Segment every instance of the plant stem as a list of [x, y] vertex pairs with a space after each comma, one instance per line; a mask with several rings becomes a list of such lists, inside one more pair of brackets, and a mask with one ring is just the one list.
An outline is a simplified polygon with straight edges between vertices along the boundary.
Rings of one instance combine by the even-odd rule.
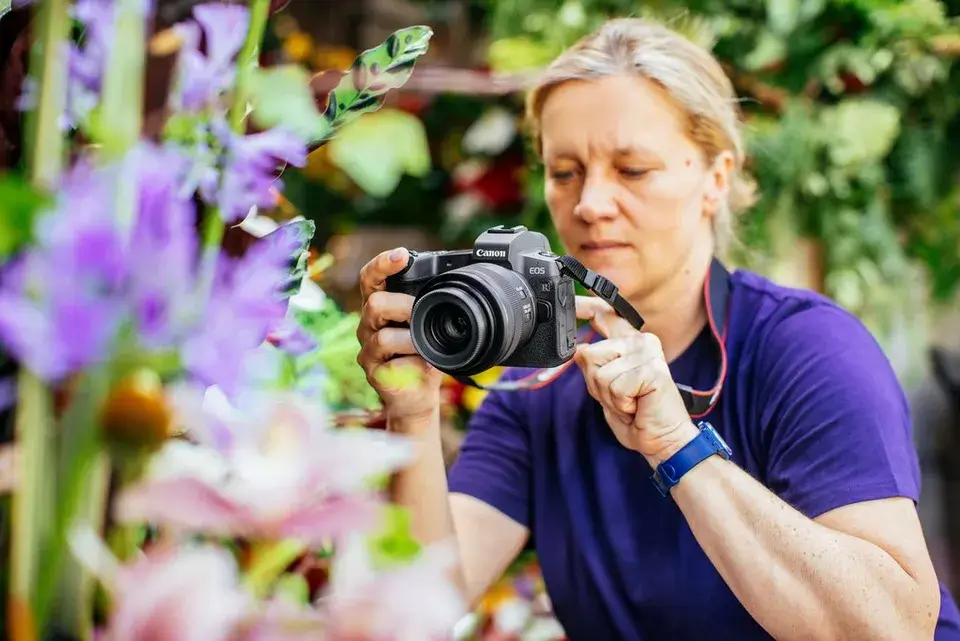
[[41, 557], [39, 544], [49, 533], [54, 495], [51, 475], [56, 466], [53, 459], [54, 445], [54, 425], [52, 401], [49, 391], [39, 379], [26, 370], [21, 370], [19, 377], [15, 425], [20, 454], [18, 487], [13, 496], [12, 506], [13, 516], [11, 552], [11, 574], [9, 604], [13, 640], [38, 638], [35, 593]]
[[25, 153], [32, 180], [36, 185], [48, 189], [53, 188], [62, 170], [65, 157], [65, 142], [60, 125], [67, 103], [66, 81], [68, 72], [67, 47], [71, 24], [69, 12], [70, 0], [45, 0], [39, 4], [37, 12], [38, 34], [30, 55], [30, 76], [38, 96], [38, 103], [35, 109], [28, 113], [26, 124], [27, 140], [31, 143], [26, 146]]
[[[93, 636], [93, 621], [94, 609], [92, 605], [95, 592], [96, 580], [79, 561], [68, 554], [64, 559], [64, 564], [53, 609], [54, 619], [58, 624], [58, 631], [69, 633], [71, 637], [85, 641], [91, 641]], [[93, 455], [88, 474], [83, 480], [85, 486], [75, 517], [70, 523], [88, 523], [97, 533], [102, 530], [107, 508], [111, 473], [110, 457], [101, 449]]]
[[[38, 634], [35, 595], [41, 556], [39, 543], [48, 534], [54, 495], [50, 476], [54, 466], [54, 428], [52, 396], [41, 380], [24, 368], [18, 375], [18, 394], [15, 423], [16, 439], [21, 455], [18, 487], [12, 499], [11, 572], [9, 599], [10, 631], [14, 640], [36, 638]], [[36, 21], [37, 32], [30, 59], [30, 76], [38, 95], [38, 105], [28, 115], [26, 125], [26, 157], [32, 181], [38, 188], [51, 189], [55, 186], [64, 162], [65, 146], [59, 123], [66, 107], [67, 41], [70, 27], [69, 0], [46, 0], [39, 4]]]
[[[101, 153], [107, 162], [120, 160], [139, 140], [142, 129], [143, 107], [143, 84], [145, 65], [145, 30], [144, 0], [116, 0], [112, 51], [105, 71], [100, 106], [100, 116], [97, 131], [102, 143]], [[136, 213], [136, 181], [121, 176], [114, 185], [116, 212], [121, 229], [129, 234], [134, 224]]]
[[246, 114], [248, 99], [248, 88], [251, 77], [258, 65], [261, 46], [269, 16], [270, 0], [253, 0], [250, 4], [250, 23], [247, 37], [237, 59], [237, 72], [233, 103], [230, 113], [230, 123], [233, 130], [239, 134], [242, 130]]
[[[248, 101], [248, 87], [251, 75], [258, 65], [260, 51], [269, 16], [270, 0], [252, 0], [249, 7], [250, 17], [249, 29], [242, 47], [237, 57], [235, 86], [229, 116], [229, 122], [232, 130], [236, 133], [243, 133]], [[208, 295], [215, 275], [217, 261], [225, 229], [219, 208], [207, 207], [202, 227], [203, 253], [199, 279], [202, 294]]]
[[[153, 451], [146, 449], [142, 452], [134, 450], [117, 453], [119, 448], [115, 448], [116, 468], [119, 492], [139, 482], [145, 475]], [[123, 562], [131, 561], [138, 552], [142, 536], [142, 528], [139, 524], [116, 523], [110, 533], [110, 547], [117, 559]]]
[[112, 52], [105, 72], [101, 100], [101, 126], [99, 130], [102, 136], [103, 154], [109, 160], [116, 160], [136, 144], [141, 134], [143, 107], [143, 80], [145, 64], [145, 29], [144, 0], [116, 0]]
[[[57, 505], [53, 529], [43, 549], [43, 566], [37, 586], [36, 609], [38, 625], [46, 624], [51, 614], [55, 596], [69, 592], [79, 595], [83, 592], [84, 572], [71, 572], [65, 576], [74, 583], [60, 585], [67, 554], [67, 537], [79, 514], [92, 512], [95, 505], [99, 505], [103, 498], [97, 493], [105, 489], [97, 484], [103, 471], [99, 466], [104, 463], [99, 428], [99, 412], [109, 391], [110, 377], [106, 366], [84, 373], [60, 422], [61, 448], [58, 462]], [[84, 631], [75, 628], [80, 618], [72, 611], [76, 608], [88, 608], [90, 602], [73, 604], [60, 612], [60, 632], [83, 638]], [[102, 523], [90, 522], [97, 531], [101, 531]]]

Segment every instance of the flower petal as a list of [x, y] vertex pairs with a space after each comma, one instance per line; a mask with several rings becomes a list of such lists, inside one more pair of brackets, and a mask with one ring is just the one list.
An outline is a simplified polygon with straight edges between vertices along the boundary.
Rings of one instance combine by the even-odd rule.
[[339, 540], [352, 534], [368, 532], [376, 527], [383, 514], [383, 501], [374, 494], [359, 494], [350, 496], [336, 497], [303, 506], [288, 516], [280, 525], [277, 533], [279, 537], [301, 539], [311, 544], [321, 544], [330, 540]]
[[147, 481], [123, 491], [118, 497], [115, 506], [117, 518], [125, 522], [144, 522], [159, 523], [187, 531], [223, 535], [243, 534], [250, 531], [250, 520], [244, 510], [224, 497], [217, 489], [197, 478], [184, 477], [164, 480]]
[[233, 639], [244, 614], [251, 604], [239, 587], [236, 565], [230, 554], [224, 549], [211, 546], [202, 546], [154, 553], [123, 569], [106, 638], [110, 641], [226, 641]]

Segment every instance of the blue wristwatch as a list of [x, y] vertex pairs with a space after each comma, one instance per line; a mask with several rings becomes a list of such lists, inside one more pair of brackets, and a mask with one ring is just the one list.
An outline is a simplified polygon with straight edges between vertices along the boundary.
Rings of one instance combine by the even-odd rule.
[[658, 465], [651, 479], [662, 495], [667, 497], [671, 488], [677, 484], [684, 475], [705, 459], [718, 454], [728, 460], [732, 455], [732, 451], [710, 423], [701, 421], [698, 425], [700, 432], [695, 438], [667, 460]]

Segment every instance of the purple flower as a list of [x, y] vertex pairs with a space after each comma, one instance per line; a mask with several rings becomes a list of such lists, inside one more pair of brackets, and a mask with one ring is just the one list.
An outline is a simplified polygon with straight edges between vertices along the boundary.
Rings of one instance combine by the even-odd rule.
[[55, 210], [37, 221], [38, 244], [4, 267], [0, 280], [0, 339], [17, 358], [43, 379], [57, 380], [106, 356], [123, 317], [123, 305], [119, 294], [128, 275], [127, 247], [113, 220], [111, 210], [102, 204], [109, 202], [110, 192], [86, 164], [81, 164], [66, 180]]
[[276, 205], [276, 192], [282, 189], [282, 183], [278, 177], [278, 169], [284, 162], [301, 168], [306, 162], [307, 148], [302, 139], [290, 132], [279, 128], [249, 135], [238, 135], [229, 130], [225, 123], [221, 121], [215, 123], [212, 129], [223, 150], [223, 173], [207, 172], [200, 186], [200, 194], [208, 204], [219, 206], [221, 215], [226, 222], [233, 223], [246, 217], [254, 207], [270, 209]]
[[195, 226], [196, 212], [194, 204], [181, 193], [179, 179], [188, 160], [172, 150], [152, 147], [142, 147], [134, 150], [128, 162], [139, 169], [139, 212], [132, 236], [132, 245], [135, 249], [133, 275], [130, 285], [130, 292], [141, 340], [147, 347], [168, 347], [197, 321], [196, 285], [198, 240]]
[[319, 343], [309, 334], [304, 329], [294, 318], [287, 317], [269, 334], [268, 341], [283, 351], [293, 356], [301, 356], [317, 348]]
[[116, 4], [113, 0], [78, 0], [73, 7], [73, 17], [84, 25], [82, 44], [71, 43], [69, 50], [69, 78], [67, 88], [67, 112], [64, 124], [69, 127], [86, 121], [99, 101], [103, 78], [113, 44]]
[[309, 239], [303, 226], [290, 223], [260, 239], [238, 260], [221, 253], [211, 298], [205, 308], [203, 323], [185, 342], [181, 353], [186, 367], [201, 381], [209, 385], [218, 385], [229, 396], [236, 394], [243, 377], [244, 361], [248, 355], [265, 341], [269, 333], [283, 323], [288, 309], [288, 300], [282, 295], [288, 284], [291, 258], [304, 248]]
[[[120, 164], [99, 168], [82, 161], [64, 177], [55, 210], [41, 217], [36, 224], [37, 243], [0, 271], [0, 341], [19, 359], [45, 380], [56, 380], [111, 356], [121, 326], [134, 329], [141, 349], [179, 349], [182, 362], [192, 376], [232, 392], [245, 359], [285, 317], [288, 303], [282, 293], [289, 286], [291, 258], [305, 248], [310, 230], [300, 225], [284, 226], [260, 240], [240, 260], [221, 255], [212, 292], [204, 300], [196, 269], [198, 246], [194, 203], [181, 193], [179, 180], [187, 160], [174, 150], [144, 144], [134, 149]], [[112, 205], [117, 184], [133, 186], [137, 205], [131, 230], [126, 231]]]
[[[182, 23], [176, 27], [184, 41], [180, 61], [179, 99], [182, 107], [188, 110], [201, 110], [216, 102], [223, 91], [232, 85], [235, 77], [234, 59], [240, 50], [247, 35], [249, 20], [249, 12], [246, 6], [235, 4], [209, 4], [195, 7], [193, 13], [195, 22]], [[205, 43], [206, 55], [200, 52], [201, 36]]]

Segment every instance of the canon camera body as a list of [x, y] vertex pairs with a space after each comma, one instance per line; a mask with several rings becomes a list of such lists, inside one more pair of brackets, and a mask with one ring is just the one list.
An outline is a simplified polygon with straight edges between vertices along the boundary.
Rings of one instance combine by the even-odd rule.
[[410, 253], [410, 260], [404, 270], [386, 280], [387, 291], [415, 296], [410, 322], [410, 329], [415, 348], [424, 360], [445, 373], [460, 377], [472, 376], [496, 366], [543, 368], [555, 367], [569, 361], [576, 347], [575, 283], [563, 270], [544, 235], [519, 226], [511, 228], [500, 226], [484, 231], [469, 250]]

